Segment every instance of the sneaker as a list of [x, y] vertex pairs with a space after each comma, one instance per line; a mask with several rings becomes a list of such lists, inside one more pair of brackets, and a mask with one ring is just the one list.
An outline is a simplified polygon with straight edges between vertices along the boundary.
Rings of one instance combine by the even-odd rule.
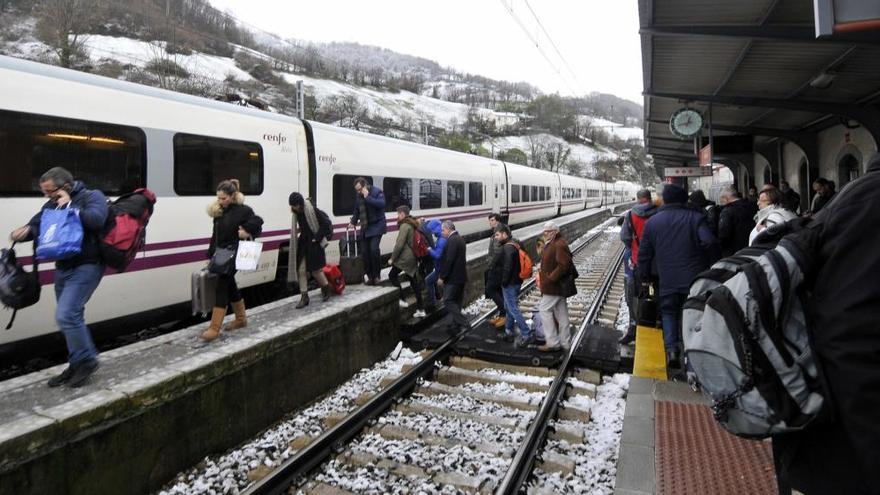
[[515, 335], [511, 333], [505, 333], [502, 337], [503, 342], [512, 343], [515, 341]]
[[399, 306], [401, 309], [405, 309], [409, 308], [409, 304], [406, 302], [402, 300], [399, 300]]
[[414, 318], [425, 318], [427, 315], [427, 313], [423, 310], [416, 310], [413, 315]]
[[73, 373], [73, 366], [68, 366], [61, 374], [55, 376], [48, 380], [47, 385], [52, 388], [57, 387], [69, 381]]
[[99, 367], [99, 361], [96, 359], [91, 359], [76, 366], [68, 382], [68, 386], [76, 388], [84, 385]]
[[533, 338], [524, 338], [520, 337], [516, 339], [516, 343], [515, 344], [517, 348], [527, 348], [534, 344], [534, 342], [535, 342]]

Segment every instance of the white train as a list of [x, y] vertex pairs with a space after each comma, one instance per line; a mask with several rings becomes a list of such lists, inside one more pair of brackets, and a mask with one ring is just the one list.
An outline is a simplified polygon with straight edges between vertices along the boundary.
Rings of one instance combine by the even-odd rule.
[[[274, 281], [284, 268], [291, 220], [286, 198], [295, 190], [317, 199], [317, 205], [332, 217], [336, 237], [341, 237], [354, 209], [353, 179], [363, 176], [386, 191], [388, 232], [381, 243], [383, 252], [391, 251], [396, 229], [394, 206], [410, 203], [416, 216], [452, 219], [464, 235], [484, 230], [489, 212], [500, 212], [513, 225], [634, 198], [637, 185], [621, 182], [611, 184], [548, 172], [485, 158], [342, 129], [298, 119], [26, 61], [0, 56], [0, 209], [0, 236], [25, 223], [43, 204], [38, 185], [39, 176], [51, 166], [63, 166], [88, 185], [113, 196], [145, 184], [160, 197], [148, 229], [147, 246], [125, 273], [107, 273], [85, 311], [88, 323], [107, 322], [176, 307], [190, 299], [189, 274], [204, 263], [212, 224], [204, 209], [214, 198], [216, 184], [224, 178], [239, 178], [248, 203], [264, 219], [263, 252], [258, 271], [238, 274], [239, 285], [247, 287]], [[39, 304], [19, 312], [13, 331], [0, 332], [0, 348], [15, 342], [54, 333], [54, 298], [48, 285]], [[43, 284], [51, 284], [52, 264], [40, 265]], [[29, 244], [17, 248], [21, 257], [31, 257]], [[339, 257], [335, 241], [330, 247], [329, 259]], [[0, 318], [9, 318], [9, 311], [2, 310]]]

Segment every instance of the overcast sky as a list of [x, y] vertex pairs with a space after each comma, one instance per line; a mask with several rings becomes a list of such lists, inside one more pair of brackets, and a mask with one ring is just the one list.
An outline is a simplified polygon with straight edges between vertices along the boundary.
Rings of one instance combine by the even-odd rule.
[[[558, 92], [563, 95], [580, 94], [596, 91], [610, 93], [641, 103], [642, 79], [637, 0], [527, 0], [488, 0], [446, 0], [440, 1], [408, 0], [210, 0], [213, 5], [259, 28], [285, 37], [317, 42], [346, 41], [378, 46], [436, 61], [442, 65], [496, 79], [528, 82], [549, 93]], [[504, 6], [510, 7], [550, 60], [546, 60]], [[569, 71], [529, 10], [530, 5], [570, 67]]]

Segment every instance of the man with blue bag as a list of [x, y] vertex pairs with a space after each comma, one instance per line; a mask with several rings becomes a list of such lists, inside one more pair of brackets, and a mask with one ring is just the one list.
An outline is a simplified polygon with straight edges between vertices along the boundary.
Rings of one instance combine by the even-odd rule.
[[57, 325], [65, 336], [69, 354], [69, 366], [61, 374], [50, 379], [47, 384], [52, 388], [65, 384], [72, 387], [81, 387], [98, 368], [98, 353], [84, 318], [84, 306], [100, 283], [105, 268], [99, 252], [100, 235], [108, 215], [107, 199], [101, 191], [87, 189], [83, 183], [75, 180], [70, 172], [60, 167], [53, 167], [40, 177], [40, 187], [43, 194], [48, 200], [27, 225], [15, 229], [9, 236], [14, 241], [35, 240], [35, 256], [40, 261], [54, 260], [56, 264], [55, 278], [56, 310], [55, 316]]

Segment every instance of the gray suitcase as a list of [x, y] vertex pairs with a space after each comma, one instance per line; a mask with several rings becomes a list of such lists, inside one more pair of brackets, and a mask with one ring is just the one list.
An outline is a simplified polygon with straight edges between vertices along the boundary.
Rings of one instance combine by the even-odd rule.
[[216, 297], [216, 292], [218, 276], [209, 272], [207, 268], [202, 268], [193, 272], [191, 279], [191, 288], [192, 314], [205, 316], [210, 313], [215, 305]]
[[[361, 284], [364, 282], [365, 268], [363, 257], [360, 256], [358, 252], [359, 246], [358, 246], [356, 230], [352, 230], [346, 229], [345, 237], [339, 241], [340, 245], [340, 257], [339, 266], [347, 285]], [[353, 231], [354, 235], [350, 235]]]

